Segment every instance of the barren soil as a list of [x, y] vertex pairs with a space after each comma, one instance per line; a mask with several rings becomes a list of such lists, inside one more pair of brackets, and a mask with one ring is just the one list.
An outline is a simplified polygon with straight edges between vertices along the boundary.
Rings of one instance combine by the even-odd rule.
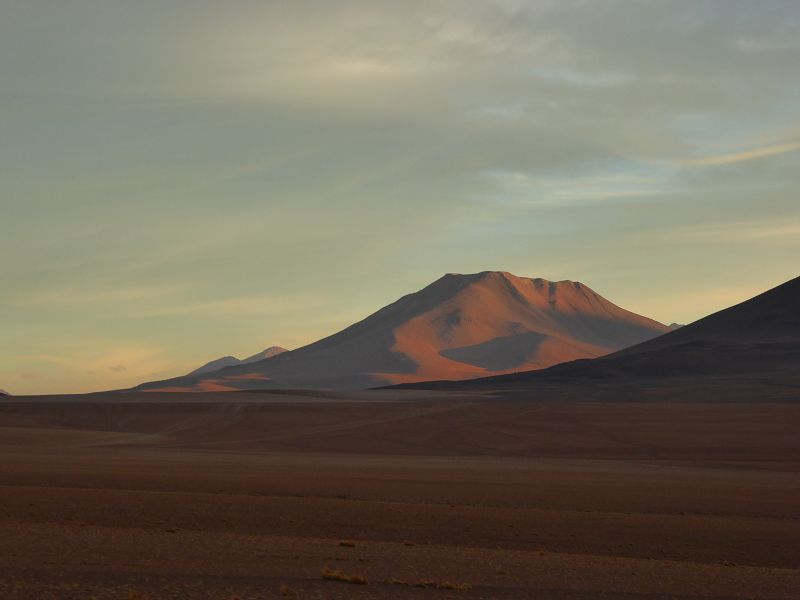
[[[383, 598], [609, 599], [724, 598], [797, 599], [800, 587], [800, 404], [515, 402], [414, 392], [372, 392], [356, 394], [142, 394], [10, 399], [0, 401], [0, 593], [1, 599], [256, 598], [346, 599]], [[364, 585], [322, 578], [325, 568], [369, 581]]]

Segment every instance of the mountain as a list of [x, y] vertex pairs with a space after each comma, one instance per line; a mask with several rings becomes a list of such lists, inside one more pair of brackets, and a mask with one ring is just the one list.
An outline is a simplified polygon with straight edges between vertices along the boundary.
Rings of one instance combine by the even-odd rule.
[[[691, 385], [694, 390], [706, 385], [709, 398], [725, 383], [728, 389], [745, 384], [752, 390], [775, 397], [800, 397], [800, 278], [796, 278], [742, 303], [718, 312], [656, 338], [594, 360], [579, 360], [558, 365], [542, 371], [531, 371], [502, 376], [482, 378], [466, 382], [427, 382], [408, 387], [435, 389], [529, 391], [555, 383], [585, 384], [611, 386], [640, 384], [652, 391], [660, 386]], [[715, 388], [708, 387], [713, 381]]]
[[358, 389], [388, 384], [439, 379], [465, 379], [546, 367], [578, 358], [596, 357], [665, 333], [667, 326], [623, 309], [606, 300], [582, 283], [517, 277], [509, 273], [489, 271], [470, 275], [448, 274], [419, 291], [403, 297], [361, 321], [335, 334], [304, 347], [263, 361], [231, 366], [211, 374], [200, 373], [169, 380], [144, 384], [135, 389], [199, 391], [272, 388]]
[[227, 367], [243, 364], [247, 364], [274, 357], [282, 353], [287, 352], [287, 350], [278, 346], [272, 346], [243, 360], [237, 358], [233, 356], [226, 356], [209, 362], [197, 369], [189, 373], [188, 376], [212, 373]]
[[241, 363], [246, 364], [270, 358], [289, 351], [281, 346], [272, 346], [249, 357], [242, 360]]
[[4, 390], [0, 389], [0, 396], [10, 396], [10, 394]]
[[233, 356], [226, 356], [208, 362], [188, 374], [189, 376], [215, 372], [224, 368], [236, 365], [241, 364], [241, 360]]

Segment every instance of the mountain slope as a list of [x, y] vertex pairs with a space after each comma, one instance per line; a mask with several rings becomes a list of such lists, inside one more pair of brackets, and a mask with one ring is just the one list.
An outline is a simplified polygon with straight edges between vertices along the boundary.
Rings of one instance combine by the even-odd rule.
[[202, 374], [142, 385], [137, 389], [165, 389], [189, 391], [270, 388], [316, 388], [353, 389], [438, 378], [463, 379], [546, 367], [578, 358], [596, 357], [665, 333], [667, 326], [623, 309], [606, 300], [581, 283], [517, 277], [506, 272], [484, 272], [470, 275], [448, 274], [418, 292], [405, 296], [363, 320], [335, 334], [304, 347], [264, 361], [229, 367], [210, 375]]
[[274, 357], [282, 353], [287, 352], [287, 350], [278, 346], [272, 346], [245, 359], [239, 359], [233, 356], [226, 356], [209, 362], [188, 374], [190, 376], [212, 373], [228, 367], [243, 364], [247, 364]]
[[628, 383], [638, 380], [647, 380], [651, 383], [681, 380], [759, 379], [771, 385], [779, 381], [789, 385], [793, 381], [800, 383], [800, 278], [796, 278], [747, 301], [716, 313], [654, 339], [627, 348], [595, 360], [579, 360], [558, 365], [543, 371], [520, 372], [512, 375], [476, 379], [468, 382], [426, 382], [413, 387], [431, 389], [532, 389], [536, 385], [554, 382], [599, 382], [605, 384], [616, 382]]
[[232, 356], [226, 356], [210, 361], [187, 375], [191, 376], [214, 372], [230, 366], [241, 364], [241, 360]]
[[188, 377], [210, 373], [238, 365], [244, 365], [274, 357], [289, 351], [279, 346], [271, 346], [244, 359], [240, 359], [233, 356], [224, 356], [215, 360], [208, 362], [198, 369], [196, 369], [187, 375]]
[[279, 346], [271, 346], [262, 351], [255, 354], [242, 360], [240, 363], [247, 364], [270, 358], [289, 351], [287, 349]]

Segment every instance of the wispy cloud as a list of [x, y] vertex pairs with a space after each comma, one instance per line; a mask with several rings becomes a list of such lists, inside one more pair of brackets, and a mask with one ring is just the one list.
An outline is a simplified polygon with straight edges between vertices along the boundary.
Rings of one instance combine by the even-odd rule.
[[18, 356], [14, 359], [32, 367], [32, 371], [38, 374], [38, 392], [64, 392], [63, 388], [58, 388], [56, 382], [67, 382], [71, 391], [86, 392], [105, 388], [126, 387], [131, 386], [145, 379], [167, 376], [177, 366], [174, 357], [169, 357], [163, 348], [138, 344], [125, 344], [115, 345], [107, 340], [93, 339], [77, 340], [60, 344], [57, 353], [34, 354]]
[[186, 289], [184, 285], [177, 284], [160, 286], [144, 285], [125, 287], [115, 287], [111, 283], [111, 289], [89, 289], [67, 286], [24, 292], [12, 296], [16, 303], [31, 304], [45, 306], [61, 306], [127, 303], [136, 303], [146, 300], [156, 300], [171, 296], [180, 291]]
[[701, 288], [691, 289], [680, 286], [674, 286], [659, 291], [659, 296], [651, 299], [648, 303], [649, 314], [657, 314], [666, 315], [665, 321], [670, 322], [678, 321], [684, 324], [689, 324], [682, 319], [682, 315], [691, 314], [696, 319], [745, 301], [765, 291], [764, 287], [752, 284], [734, 285], [706, 285]]
[[253, 295], [249, 296], [232, 297], [196, 302], [177, 303], [140, 311], [139, 316], [174, 316], [209, 315], [233, 317], [267, 315], [273, 315], [296, 311], [307, 305], [308, 296]]
[[800, 216], [792, 218], [716, 223], [709, 223], [640, 234], [632, 237], [639, 237], [639, 242], [647, 244], [678, 243], [709, 244], [732, 243], [767, 243], [800, 245]]
[[692, 168], [722, 166], [761, 159], [797, 151], [800, 150], [800, 142], [789, 142], [771, 145], [754, 148], [737, 152], [678, 161], [676, 164], [682, 167], [688, 167]]
[[84, 340], [76, 341], [70, 345], [74, 353], [70, 355], [58, 354], [39, 354], [23, 355], [19, 358], [30, 361], [50, 364], [80, 371], [110, 370], [119, 372], [118, 366], [122, 365], [135, 366], [137, 370], [142, 368], [149, 369], [161, 366], [158, 357], [163, 355], [163, 349], [141, 345], [129, 344], [108, 347], [105, 351], [98, 349], [108, 344], [105, 341], [94, 339], [90, 341]]
[[483, 181], [488, 190], [477, 196], [477, 200], [520, 207], [529, 206], [565, 206], [655, 196], [665, 193], [666, 175], [657, 172], [640, 173], [620, 171], [610, 168], [604, 173], [577, 175], [573, 177], [557, 177], [499, 170], [489, 170], [482, 174]]
[[83, 289], [72, 287], [63, 287], [18, 294], [12, 298], [17, 305], [36, 305], [52, 309], [63, 308], [84, 309], [91, 306], [122, 306], [127, 317], [152, 317], [206, 315], [237, 317], [246, 316], [273, 315], [296, 311], [309, 304], [309, 297], [305, 295], [267, 294], [248, 295], [199, 300], [193, 294], [193, 287], [186, 285], [166, 285], [162, 286], [139, 286], [106, 290], [100, 289]]

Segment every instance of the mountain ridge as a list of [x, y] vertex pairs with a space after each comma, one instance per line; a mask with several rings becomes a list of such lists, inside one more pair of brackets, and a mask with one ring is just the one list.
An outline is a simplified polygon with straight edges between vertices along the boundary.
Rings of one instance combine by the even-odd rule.
[[626, 310], [605, 299], [583, 283], [519, 277], [504, 271], [485, 271], [471, 274], [447, 274], [416, 292], [405, 295], [349, 327], [298, 349], [247, 365], [239, 364], [228, 366], [204, 379], [200, 375], [144, 384], [135, 389], [163, 389], [186, 391], [218, 391], [226, 389], [292, 388], [354, 389], [429, 379], [444, 376], [461, 379], [547, 366], [575, 358], [600, 356], [638, 342], [655, 337], [669, 330], [666, 325]]

